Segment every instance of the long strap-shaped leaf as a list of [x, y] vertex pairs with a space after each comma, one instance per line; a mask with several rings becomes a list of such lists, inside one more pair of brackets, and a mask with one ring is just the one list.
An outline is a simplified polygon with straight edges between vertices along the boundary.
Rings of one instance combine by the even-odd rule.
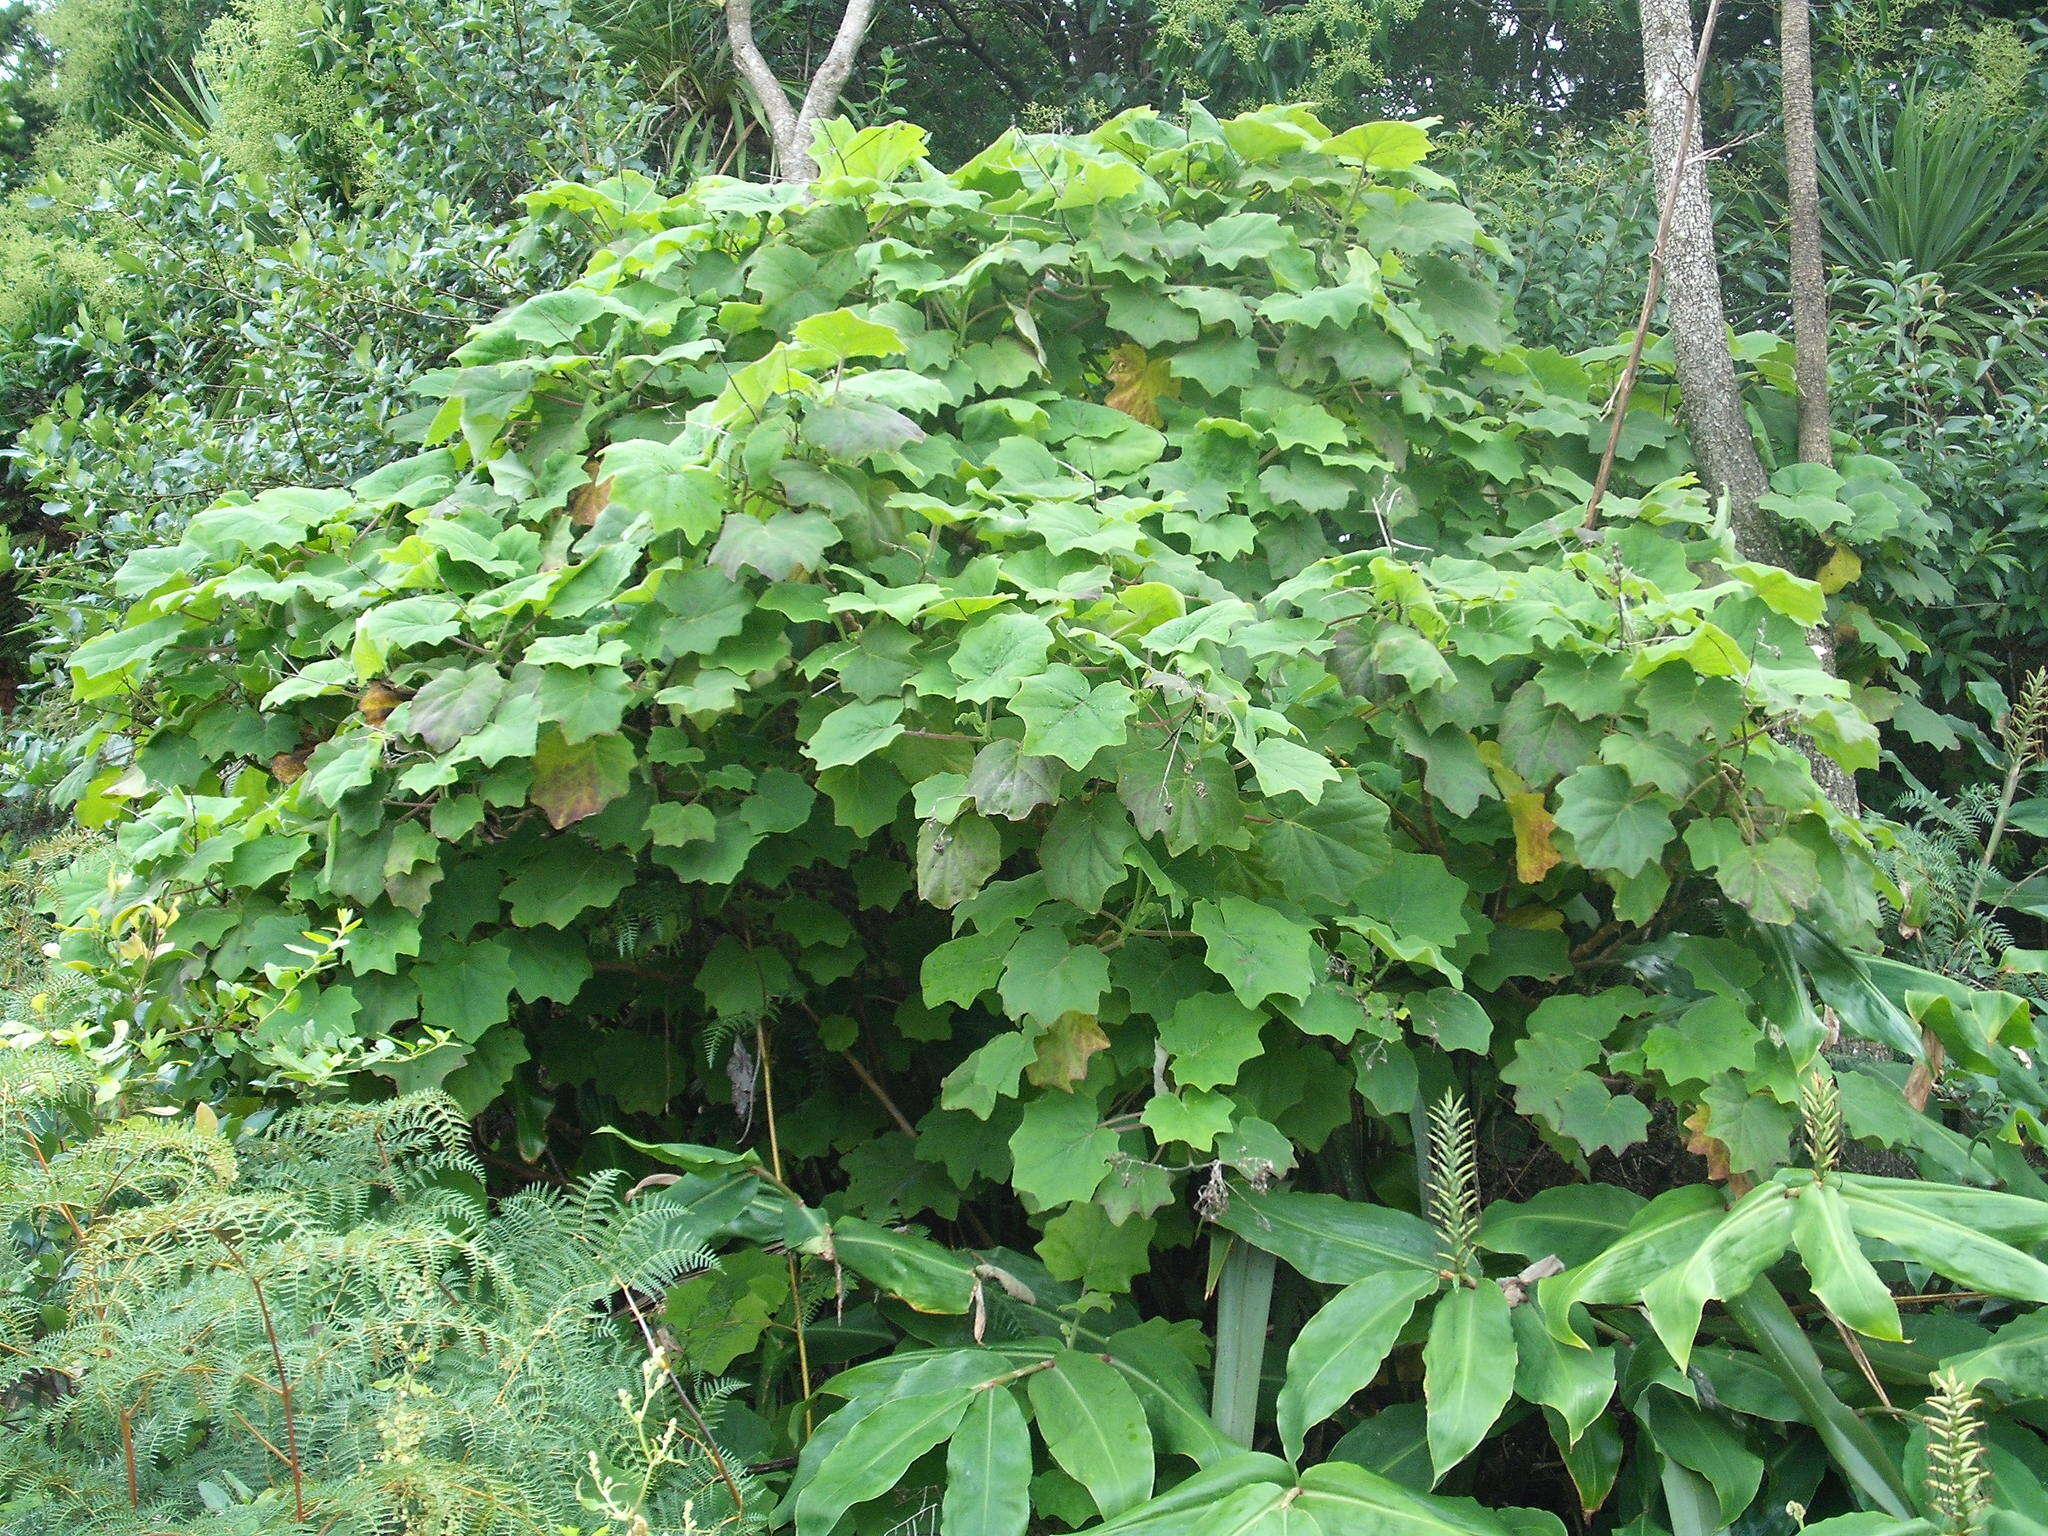
[[1436, 1307], [1424, 1353], [1427, 1435], [1433, 1469], [1438, 1480], [1477, 1446], [1511, 1399], [1515, 1377], [1516, 1353], [1508, 1302], [1498, 1286], [1484, 1281], [1475, 1287], [1455, 1287]]
[[948, 1438], [967, 1410], [974, 1390], [955, 1388], [903, 1397], [884, 1404], [858, 1422], [824, 1458], [815, 1476], [797, 1497], [795, 1508], [798, 1536], [828, 1536], [848, 1508], [891, 1490], [916, 1458]]
[[1217, 1289], [1216, 1357], [1211, 1414], [1221, 1432], [1241, 1444], [1251, 1444], [1266, 1346], [1266, 1331], [1274, 1282], [1274, 1256], [1243, 1241], [1235, 1241], [1224, 1258]]
[[1242, 1490], [1249, 1488], [1271, 1489], [1275, 1498], [1286, 1489], [1293, 1472], [1279, 1457], [1241, 1450], [1218, 1459], [1162, 1495], [1106, 1523], [1088, 1528], [1086, 1536], [1184, 1536], [1206, 1512]]
[[1707, 1528], [1711, 1531], [1732, 1525], [1753, 1503], [1761, 1483], [1765, 1464], [1736, 1430], [1677, 1393], [1661, 1387], [1652, 1387], [1639, 1395], [1634, 1409], [1647, 1441], [1667, 1463], [1676, 1462], [1707, 1480], [1719, 1515]]
[[1909, 1194], [1844, 1179], [1841, 1188], [1851, 1224], [1860, 1235], [1888, 1242], [1933, 1270], [1970, 1287], [2007, 1298], [2048, 1302], [2048, 1265], [1992, 1235], [2008, 1201], [2017, 1206], [2038, 1206], [2048, 1216], [2048, 1203], [1949, 1186], [1922, 1186]]
[[1723, 1528], [1714, 1492], [1706, 1479], [1675, 1460], [1664, 1456], [1659, 1469], [1670, 1528], [1674, 1536], [1713, 1536]]
[[1833, 1460], [1863, 1502], [1900, 1518], [1911, 1518], [1913, 1512], [1897, 1467], [1868, 1425], [1828, 1387], [1815, 1350], [1769, 1278], [1760, 1278], [1739, 1296], [1726, 1299], [1725, 1309], [1799, 1404]]
[[[1244, 1449], [1221, 1432], [1207, 1413], [1197, 1372], [1171, 1341], [1171, 1332], [1159, 1318], [1135, 1326], [1105, 1332], [1043, 1304], [1010, 1302], [1012, 1310], [1037, 1317], [1048, 1333], [1070, 1332], [1075, 1347], [1103, 1356], [1122, 1373], [1139, 1394], [1160, 1444], [1170, 1452], [1186, 1455], [1203, 1467]], [[1044, 1358], [1049, 1345], [1027, 1346], [1035, 1358]], [[1026, 1348], [1012, 1344], [1005, 1348], [1021, 1357]]]
[[1956, 1185], [1860, 1174], [1836, 1173], [1832, 1179], [1850, 1198], [1879, 1200], [1961, 1224], [1986, 1237], [2009, 1243], [2032, 1243], [2048, 1241], [2048, 1202], [2034, 1197]]
[[1184, 1528], [1184, 1536], [1325, 1536], [1323, 1528], [1299, 1500], [1299, 1490], [1276, 1486], [1242, 1489], [1196, 1522]]
[[1439, 1237], [1427, 1222], [1407, 1211], [1349, 1201], [1331, 1195], [1275, 1189], [1261, 1194], [1247, 1191], [1235, 1193], [1216, 1221], [1251, 1245], [1282, 1258], [1307, 1278], [1323, 1283], [1348, 1284], [1397, 1266], [1435, 1272]]
[[1330, 1536], [1508, 1536], [1509, 1523], [1474, 1502], [1414, 1493], [1362, 1467], [1337, 1461], [1304, 1470], [1301, 1476], [1302, 1502]]
[[1305, 1470], [1296, 1482], [1290, 1469], [1273, 1457], [1240, 1452], [1217, 1462], [1168, 1492], [1116, 1520], [1087, 1529], [1082, 1536], [1305, 1536], [1318, 1531], [1324, 1536], [1509, 1536], [1515, 1525], [1470, 1500], [1418, 1494], [1358, 1465], [1333, 1461]]
[[1832, 1183], [1817, 1181], [1800, 1194], [1794, 1221], [1794, 1241], [1817, 1294], [1829, 1311], [1850, 1328], [1873, 1338], [1897, 1341], [1903, 1338], [1898, 1309], [1887, 1287], [1863, 1253], [1853, 1227], [1852, 1214], [1840, 1192]]

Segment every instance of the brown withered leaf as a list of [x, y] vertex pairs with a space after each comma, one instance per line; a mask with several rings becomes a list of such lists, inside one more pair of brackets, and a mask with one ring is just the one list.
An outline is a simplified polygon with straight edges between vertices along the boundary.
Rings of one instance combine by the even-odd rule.
[[1903, 1097], [1916, 1112], [1924, 1112], [1929, 1098], [1940, 1077], [1945, 1064], [1945, 1048], [1940, 1040], [1929, 1030], [1922, 1028], [1923, 1059], [1915, 1063], [1903, 1088]]
[[1712, 1112], [1706, 1104], [1700, 1104], [1682, 1123], [1690, 1133], [1685, 1150], [1706, 1160], [1708, 1181], [1726, 1184], [1732, 1196], [1739, 1197], [1747, 1193], [1754, 1185], [1749, 1175], [1732, 1169], [1729, 1148], [1706, 1129]]
[[601, 458], [594, 454], [586, 459], [585, 468], [589, 478], [586, 483], [573, 489], [568, 498], [567, 509], [570, 520], [577, 527], [592, 527], [611, 500], [613, 477], [600, 478]]
[[380, 679], [368, 685], [358, 699], [358, 709], [370, 725], [382, 725], [396, 707], [410, 697], [410, 692], [399, 689]]
[[306, 773], [306, 761], [309, 753], [303, 749], [297, 752], [281, 752], [273, 756], [268, 763], [268, 770], [272, 777], [282, 784], [290, 785]]

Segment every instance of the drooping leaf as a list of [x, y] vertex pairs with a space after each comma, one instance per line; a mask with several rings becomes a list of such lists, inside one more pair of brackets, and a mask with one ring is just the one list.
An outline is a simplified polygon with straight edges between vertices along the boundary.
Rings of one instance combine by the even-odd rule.
[[1902, 1339], [1899, 1313], [1888, 1289], [1861, 1250], [1846, 1203], [1831, 1184], [1819, 1180], [1799, 1187], [1792, 1236], [1819, 1298], [1841, 1322], [1872, 1338], [1895, 1340]]
[[1572, 1306], [1634, 1301], [1644, 1289], [1690, 1256], [1726, 1216], [1727, 1207], [1712, 1186], [1689, 1184], [1657, 1196], [1640, 1210], [1621, 1237], [1590, 1260], [1540, 1282], [1540, 1293], [1544, 1314], [1552, 1333], [1568, 1345], [1581, 1342], [1573, 1332], [1569, 1316]]
[[1560, 1185], [1538, 1192], [1525, 1201], [1493, 1200], [1484, 1207], [1478, 1234], [1478, 1246], [1488, 1251], [1518, 1255], [1531, 1261], [1554, 1255], [1568, 1266], [1583, 1264], [1605, 1250], [1626, 1232], [1645, 1201], [1632, 1191], [1613, 1184]]
[[1654, 1328], [1674, 1362], [1682, 1368], [1687, 1364], [1706, 1300], [1739, 1296], [1764, 1270], [1780, 1258], [1791, 1240], [1795, 1201], [1786, 1186], [1773, 1180], [1752, 1190], [1709, 1229], [1699, 1243], [1643, 1288], [1642, 1299]]
[[1540, 1304], [1530, 1299], [1512, 1309], [1511, 1320], [1517, 1354], [1515, 1394], [1552, 1410], [1563, 1431], [1561, 1443], [1566, 1449], [1575, 1445], [1605, 1410], [1616, 1389], [1615, 1351], [1610, 1348], [1583, 1350], [1561, 1344], [1545, 1325]]
[[1125, 878], [1128, 852], [1135, 834], [1125, 809], [1113, 795], [1098, 794], [1087, 799], [1066, 801], [1055, 813], [1039, 848], [1048, 893], [1090, 913], [1101, 910], [1108, 892]]
[[888, 1229], [852, 1216], [842, 1216], [832, 1224], [832, 1250], [839, 1263], [919, 1311], [957, 1316], [968, 1312], [972, 1302], [976, 1282], [970, 1265], [938, 1244], [913, 1233]]
[[[1473, 1501], [1419, 1494], [1354, 1464], [1333, 1461], [1301, 1472], [1302, 1501], [1333, 1536], [1355, 1532], [1385, 1533], [1389, 1536], [1508, 1536], [1512, 1528], [1503, 1518]], [[1550, 1522], [1537, 1514], [1534, 1530], [1550, 1534]], [[1514, 1511], [1521, 1516], [1535, 1515], [1535, 1511]]]
[[1015, 741], [1004, 739], [990, 743], [977, 754], [965, 790], [984, 815], [1022, 821], [1037, 808], [1057, 801], [1063, 772], [1055, 759], [1023, 755]]
[[1261, 855], [1285, 889], [1341, 904], [1351, 898], [1363, 882], [1382, 870], [1390, 854], [1387, 807], [1346, 780], [1327, 786], [1318, 802], [1309, 805], [1289, 799], [1271, 803], [1268, 823], [1259, 829], [1257, 839]]

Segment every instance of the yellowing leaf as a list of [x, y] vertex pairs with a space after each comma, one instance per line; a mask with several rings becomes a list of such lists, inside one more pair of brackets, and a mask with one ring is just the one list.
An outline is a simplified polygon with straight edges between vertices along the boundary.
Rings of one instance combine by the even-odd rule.
[[1085, 1078], [1091, 1058], [1097, 1053], [1108, 1048], [1110, 1042], [1093, 1015], [1071, 1011], [1059, 1015], [1037, 1040], [1035, 1060], [1025, 1068], [1025, 1078], [1036, 1086], [1073, 1092], [1073, 1084]]
[[1816, 573], [1816, 581], [1824, 593], [1834, 594], [1859, 578], [1862, 572], [1862, 562], [1854, 550], [1844, 545], [1834, 545], [1827, 559]]
[[1561, 855], [1552, 843], [1551, 834], [1556, 825], [1546, 806], [1543, 793], [1525, 791], [1506, 795], [1506, 801], [1514, 831], [1516, 847], [1516, 870], [1518, 879], [1525, 884], [1536, 884], [1561, 861]]
[[1148, 425], [1159, 426], [1162, 418], [1156, 402], [1162, 397], [1178, 395], [1179, 383], [1170, 375], [1170, 358], [1150, 358], [1144, 348], [1133, 342], [1121, 345], [1110, 354], [1108, 373], [1112, 387], [1104, 403]]
[[607, 736], [570, 744], [559, 730], [550, 730], [539, 742], [533, 760], [533, 777], [528, 800], [544, 812], [553, 828], [560, 830], [601, 810], [627, 791], [635, 756], [632, 745], [621, 736]]
[[382, 725], [399, 704], [404, 702], [408, 695], [381, 680], [371, 682], [358, 699], [358, 708], [367, 722], [373, 726]]

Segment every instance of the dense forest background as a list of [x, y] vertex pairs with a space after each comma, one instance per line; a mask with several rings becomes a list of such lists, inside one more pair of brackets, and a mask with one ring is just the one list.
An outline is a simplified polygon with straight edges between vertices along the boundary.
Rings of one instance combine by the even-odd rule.
[[[2033, 1536], [2048, 1523], [2048, 1083], [2035, 1054], [2048, 952], [2048, 21], [2035, 6], [1927, 0], [1635, 5], [1588, 0], [904, 0], [875, 8], [798, 177], [777, 127], [847, 34], [849, 7], [694, 0], [17, 0], [0, 8], [0, 1202], [0, 1532], [1043, 1533], [1751, 1536]], [[1712, 23], [1687, 121], [1706, 192], [1677, 217], [1644, 50]], [[1803, 77], [1787, 37], [1807, 24], [1825, 326], [1794, 341]], [[1707, 407], [1734, 421], [1755, 485], [1730, 484]], [[1711, 402], [1693, 362], [1703, 345], [1731, 376]]]

